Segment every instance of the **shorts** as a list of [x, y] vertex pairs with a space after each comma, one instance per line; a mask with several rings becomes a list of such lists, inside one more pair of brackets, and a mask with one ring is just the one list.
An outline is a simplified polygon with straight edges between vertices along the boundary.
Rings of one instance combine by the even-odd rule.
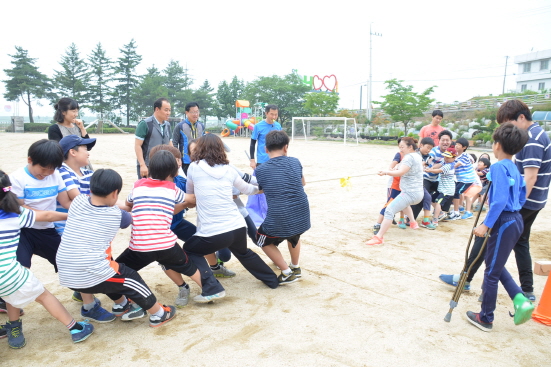
[[481, 196], [483, 196], [486, 192], [488, 188], [489, 185], [487, 183], [485, 184], [484, 184], [482, 189], [479, 194]]
[[20, 234], [20, 239], [17, 251], [17, 259], [22, 266], [29, 268], [31, 267], [31, 259], [33, 255], [37, 255], [49, 261], [54, 267], [57, 273], [56, 256], [61, 240], [61, 236], [57, 232], [55, 228], [40, 229], [28, 228], [22, 228]]
[[27, 280], [23, 285], [23, 286], [13, 293], [8, 296], [2, 296], [3, 300], [11, 305], [16, 308], [23, 308], [34, 301], [45, 291], [45, 289], [41, 282], [36, 278], [32, 272], [29, 272], [29, 276]]
[[441, 210], [445, 212], [449, 210], [451, 205], [453, 201], [454, 196], [452, 195], [445, 195], [442, 193], [438, 192], [433, 195], [433, 202], [435, 203], [439, 203], [441, 206]]
[[188, 276], [194, 275], [197, 270], [195, 264], [190, 261], [187, 255], [181, 247], [176, 242], [175, 245], [169, 249], [145, 252], [132, 250], [128, 248], [122, 253], [118, 257], [115, 261], [124, 264], [131, 269], [138, 271], [150, 264], [156, 261], [163, 267], [163, 270], [172, 270]]
[[258, 228], [257, 235], [257, 246], [262, 247], [272, 244], [278, 246], [282, 241], [286, 240], [290, 242], [293, 248], [297, 246], [300, 239], [301, 234], [294, 235], [289, 237], [273, 237], [266, 234], [263, 229], [262, 225]]
[[455, 186], [455, 190], [454, 199], [459, 199], [461, 194], [462, 194], [474, 183], [470, 183], [456, 182]]

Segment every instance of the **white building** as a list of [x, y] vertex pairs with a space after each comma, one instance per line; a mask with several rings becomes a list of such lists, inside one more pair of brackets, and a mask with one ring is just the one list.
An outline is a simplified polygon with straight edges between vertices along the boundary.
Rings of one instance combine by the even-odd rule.
[[518, 65], [516, 92], [521, 92], [527, 90], [539, 91], [546, 89], [551, 89], [551, 49], [538, 51], [516, 56], [513, 61]]

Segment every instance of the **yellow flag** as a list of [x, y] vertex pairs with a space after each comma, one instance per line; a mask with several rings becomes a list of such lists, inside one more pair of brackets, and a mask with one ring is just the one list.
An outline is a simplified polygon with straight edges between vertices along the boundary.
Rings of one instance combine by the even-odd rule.
[[351, 185], [350, 181], [350, 177], [345, 177], [340, 179], [340, 183], [341, 187], [349, 189]]

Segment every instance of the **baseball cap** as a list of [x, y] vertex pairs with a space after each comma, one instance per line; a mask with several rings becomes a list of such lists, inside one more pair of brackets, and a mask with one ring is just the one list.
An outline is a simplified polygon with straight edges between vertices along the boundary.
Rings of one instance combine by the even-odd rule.
[[87, 150], [91, 150], [96, 143], [96, 138], [84, 139], [76, 135], [68, 135], [61, 139], [59, 143], [63, 151], [64, 156], [71, 149], [77, 146], [83, 145], [87, 145]]

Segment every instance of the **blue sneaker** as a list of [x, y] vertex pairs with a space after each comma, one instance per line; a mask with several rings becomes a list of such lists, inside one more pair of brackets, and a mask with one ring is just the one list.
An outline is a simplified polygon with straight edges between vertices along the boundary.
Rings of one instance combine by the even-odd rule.
[[461, 217], [462, 221], [464, 219], [469, 219], [473, 217], [473, 213], [472, 212], [468, 212], [468, 211], [464, 213]]
[[[457, 281], [454, 281], [454, 275], [451, 275], [441, 274], [439, 277], [440, 280], [447, 284], [452, 286], [457, 287], [458, 283]], [[464, 286], [464, 290], [466, 291], [470, 291], [470, 282], [466, 282]]]
[[465, 210], [466, 209], [462, 206], [459, 207], [459, 212], [464, 212]]
[[99, 323], [106, 323], [114, 321], [117, 317], [103, 308], [97, 303], [96, 303], [94, 307], [89, 310], [85, 310], [84, 307], [81, 307], [81, 315], [84, 317]]
[[398, 228], [402, 229], [406, 229], [406, 224], [404, 219], [403, 218], [400, 218], [399, 222], [398, 220]]
[[79, 322], [77, 323], [83, 327], [83, 329], [81, 330], [72, 330], [70, 331], [72, 339], [73, 342], [76, 343], [81, 342], [85, 340], [93, 333], [94, 329], [93, 325], [90, 324], [85, 321], [83, 322]]
[[15, 349], [19, 349], [23, 348], [26, 344], [25, 338], [23, 334], [22, 325], [22, 320], [20, 319], [17, 321], [12, 322], [8, 321], [4, 327], [6, 329], [8, 338], [8, 344], [10, 348]]

